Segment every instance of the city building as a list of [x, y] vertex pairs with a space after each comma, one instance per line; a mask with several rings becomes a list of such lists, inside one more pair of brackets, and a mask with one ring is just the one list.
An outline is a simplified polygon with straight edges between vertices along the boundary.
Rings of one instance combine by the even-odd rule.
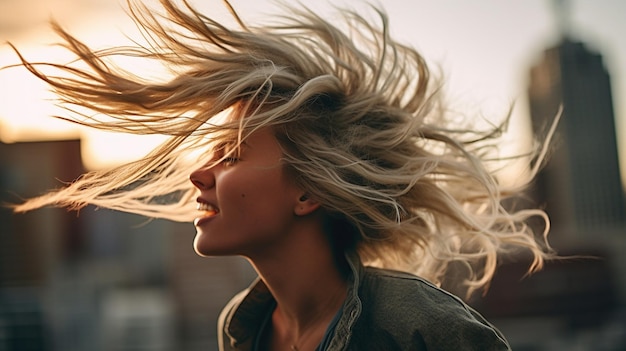
[[530, 110], [534, 135], [546, 135], [546, 129], [553, 123], [561, 105], [563, 111], [554, 139], [551, 153], [543, 170], [539, 175], [534, 196], [538, 202], [546, 208], [559, 241], [574, 241], [592, 239], [602, 232], [623, 228], [626, 221], [626, 209], [619, 165], [617, 141], [610, 78], [601, 55], [588, 49], [584, 44], [565, 38], [560, 44], [546, 51], [542, 61], [532, 68], [529, 91]]
[[[610, 77], [601, 55], [565, 34], [558, 44], [546, 50], [540, 60], [531, 68], [528, 92], [533, 133], [541, 142], [557, 119], [556, 131], [552, 138], [548, 157], [530, 192], [533, 204], [544, 208], [550, 218], [550, 243], [561, 256], [570, 258], [548, 262], [543, 270], [530, 276], [524, 275], [529, 263], [522, 258], [518, 262], [506, 263], [500, 267], [485, 298], [476, 300], [475, 305], [506, 334], [514, 349], [543, 350], [583, 349], [606, 350], [622, 350], [626, 345], [626, 260], [622, 259], [626, 246], [626, 212], [625, 199], [620, 172]], [[541, 233], [544, 225], [537, 225], [536, 232]]]
[[[249, 285], [256, 276], [248, 263], [240, 258], [201, 258], [194, 253], [192, 244], [195, 231], [192, 223], [179, 223], [163, 220], [150, 220], [145, 217], [87, 206], [78, 212], [59, 208], [44, 208], [24, 214], [14, 214], [9, 207], [0, 207], [0, 346], [1, 351], [44, 350], [81, 351], [136, 350], [217, 350], [217, 318], [220, 310], [232, 296]], [[80, 139], [0, 144], [0, 200], [3, 204], [16, 202], [62, 186], [83, 173]]]

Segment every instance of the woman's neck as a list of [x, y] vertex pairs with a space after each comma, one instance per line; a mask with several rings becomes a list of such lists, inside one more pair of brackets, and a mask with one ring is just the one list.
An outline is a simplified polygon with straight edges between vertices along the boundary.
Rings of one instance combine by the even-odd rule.
[[324, 332], [342, 305], [347, 293], [347, 271], [344, 257], [336, 257], [326, 235], [320, 231], [308, 230], [294, 235], [286, 242], [284, 247], [278, 247], [270, 253], [250, 258], [251, 262], [277, 302], [277, 306], [272, 316], [272, 328], [271, 343], [274, 347], [281, 346], [285, 348], [298, 345], [297, 349], [306, 350], [309, 343], [316, 346], [323, 336]]

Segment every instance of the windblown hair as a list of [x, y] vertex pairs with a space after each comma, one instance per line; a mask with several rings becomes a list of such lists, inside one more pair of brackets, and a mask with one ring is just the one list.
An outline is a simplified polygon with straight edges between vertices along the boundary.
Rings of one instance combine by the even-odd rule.
[[[89, 172], [65, 187], [17, 205], [15, 211], [26, 211], [49, 205], [79, 209], [89, 204], [154, 217], [188, 222], [195, 215], [194, 189], [188, 178], [191, 166], [211, 160], [210, 146], [227, 137], [241, 142], [258, 128], [272, 127], [283, 149], [285, 166], [294, 172], [300, 185], [322, 203], [325, 211], [344, 222], [357, 234], [352, 240], [365, 263], [409, 271], [440, 284], [451, 262], [467, 267], [467, 286], [470, 291], [489, 285], [501, 254], [526, 251], [533, 259], [528, 271], [538, 270], [551, 254], [546, 238], [548, 218], [538, 209], [506, 210], [501, 202], [523, 189], [504, 189], [489, 170], [489, 152], [496, 144], [501, 127], [483, 131], [451, 124], [441, 99], [440, 80], [433, 78], [422, 56], [412, 48], [391, 39], [387, 17], [382, 10], [371, 8], [376, 25], [355, 11], [339, 10], [341, 27], [303, 7], [285, 6], [287, 15], [273, 17], [271, 22], [256, 26], [244, 23], [225, 0], [236, 25], [228, 26], [202, 14], [185, 2], [181, 5], [161, 0], [164, 11], [160, 14], [139, 4], [129, 3], [130, 12], [149, 44], [94, 51], [53, 23], [65, 46], [78, 56], [78, 65], [44, 64], [60, 70], [59, 75], [44, 74], [39, 66], [20, 56], [23, 66], [50, 84], [71, 112], [73, 105], [93, 112], [60, 117], [83, 125], [115, 132], [166, 135], [168, 139], [144, 158], [112, 169]], [[111, 59], [119, 55], [158, 61], [173, 75], [165, 81], [146, 80], [114, 65]], [[545, 229], [536, 234], [527, 223], [531, 216], [545, 220]], [[242, 116], [228, 122], [214, 122], [223, 111]]]

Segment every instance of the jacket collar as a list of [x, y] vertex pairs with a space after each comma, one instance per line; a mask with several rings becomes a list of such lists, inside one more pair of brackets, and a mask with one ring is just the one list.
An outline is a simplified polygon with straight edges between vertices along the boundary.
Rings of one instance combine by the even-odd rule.
[[347, 261], [350, 268], [351, 275], [349, 277], [348, 291], [346, 299], [342, 307], [342, 314], [336, 326], [333, 337], [327, 350], [345, 350], [348, 345], [352, 335], [353, 328], [361, 314], [362, 310], [362, 302], [358, 294], [363, 277], [364, 272], [364, 268], [357, 253], [353, 251], [349, 251], [345, 255]]
[[[251, 349], [254, 340], [265, 317], [275, 305], [275, 301], [264, 282], [258, 277], [248, 289], [247, 293], [241, 302], [233, 308], [234, 312], [225, 324], [225, 330], [233, 346], [247, 350]], [[352, 335], [352, 330], [362, 311], [362, 303], [358, 295], [359, 289], [364, 272], [364, 268], [357, 253], [350, 251], [345, 253], [345, 257], [350, 269], [350, 274], [348, 278], [348, 290], [346, 299], [341, 308], [341, 316], [336, 326], [335, 331], [328, 350], [344, 350]]]

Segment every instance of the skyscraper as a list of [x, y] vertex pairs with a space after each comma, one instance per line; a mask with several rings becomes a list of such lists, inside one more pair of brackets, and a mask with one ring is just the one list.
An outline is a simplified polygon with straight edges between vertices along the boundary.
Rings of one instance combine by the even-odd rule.
[[562, 106], [562, 115], [553, 138], [547, 163], [538, 176], [533, 189], [534, 201], [543, 206], [550, 217], [551, 224], [549, 242], [562, 256], [579, 255], [595, 257], [548, 261], [542, 271], [525, 278], [527, 262], [506, 263], [499, 267], [486, 298], [476, 303], [477, 308], [498, 326], [499, 318], [513, 322], [499, 326], [511, 343], [513, 349], [597, 349], [600, 340], [607, 342], [606, 349], [623, 349], [626, 342], [626, 334], [619, 331], [611, 341], [606, 336], [608, 330], [626, 330], [623, 322], [626, 300], [626, 264], [623, 253], [626, 248], [626, 210], [624, 193], [619, 170], [618, 151], [610, 79], [601, 55], [568, 35], [569, 30], [568, 0], [553, 0], [562, 38], [558, 44], [546, 50], [537, 64], [531, 68], [528, 94], [533, 131], [539, 137], [545, 136]]
[[553, 228], [559, 238], [584, 237], [599, 232], [622, 227], [626, 221], [626, 209], [620, 175], [610, 78], [601, 55], [588, 49], [584, 44], [565, 37], [558, 45], [545, 51], [543, 59], [531, 69], [529, 95], [531, 118], [535, 134], [544, 135], [547, 128], [553, 121], [559, 107], [563, 106], [563, 114], [558, 127], [549, 161], [537, 180], [535, 197], [546, 209], [551, 218]]

